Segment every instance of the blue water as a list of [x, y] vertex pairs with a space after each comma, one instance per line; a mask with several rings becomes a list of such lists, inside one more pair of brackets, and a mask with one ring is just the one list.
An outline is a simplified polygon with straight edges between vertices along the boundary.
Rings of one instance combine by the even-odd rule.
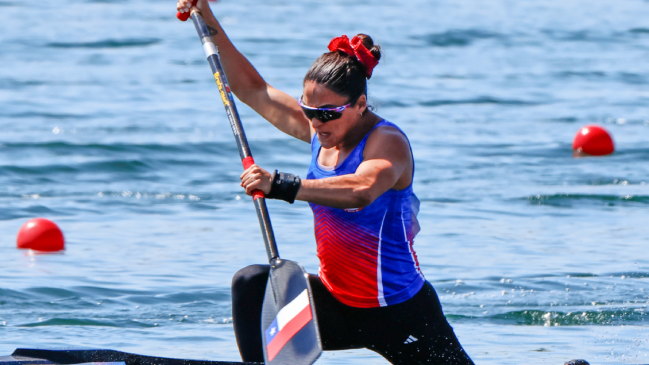
[[[473, 1], [464, 0], [348, 1], [223, 0], [211, 5], [231, 38], [271, 84], [299, 98], [303, 74], [334, 36], [366, 32], [384, 47], [384, 56], [369, 85], [370, 98], [380, 115], [402, 126], [412, 141], [417, 168], [415, 190], [422, 202], [420, 233], [415, 244], [425, 276], [437, 289], [448, 317], [468, 353], [480, 364], [559, 364], [576, 357], [596, 363], [649, 363], [649, 109], [649, 0]], [[0, 356], [18, 347], [92, 346], [159, 356], [239, 360], [231, 324], [230, 278], [240, 267], [267, 260], [253, 206], [237, 184], [241, 168], [233, 138], [193, 25], [175, 20], [174, 1], [130, 0], [46, 0], [35, 2], [0, 0], [0, 265]], [[310, 146], [283, 135], [239, 102], [239, 108], [257, 162], [264, 167], [306, 175]], [[317, 270], [311, 213], [306, 203], [270, 202], [269, 207], [282, 256], [301, 262], [310, 273]], [[68, 247], [63, 254], [37, 255], [15, 249], [15, 235], [21, 225], [31, 217], [48, 217], [62, 226]], [[617, 150], [611, 157], [573, 159], [570, 142], [579, 128], [590, 123], [602, 126], [612, 133]], [[319, 364], [377, 364], [386, 362], [368, 350], [324, 353]]]

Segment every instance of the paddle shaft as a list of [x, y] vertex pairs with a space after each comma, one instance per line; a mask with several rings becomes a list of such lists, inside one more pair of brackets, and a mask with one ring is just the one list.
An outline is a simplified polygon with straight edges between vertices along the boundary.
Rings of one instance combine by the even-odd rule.
[[[262, 335], [264, 358], [266, 364], [287, 365], [312, 365], [323, 351], [311, 288], [307, 274], [298, 263], [288, 260], [280, 260], [263, 192], [257, 190], [252, 193], [270, 264], [270, 271], [262, 308], [261, 329], [262, 334], [276, 324], [279, 313], [292, 305], [302, 293], [307, 292], [311, 318], [303, 318], [304, 308], [300, 313], [299, 321], [291, 320], [295, 327], [286, 326], [282, 335], [278, 332], [279, 340], [268, 343], [266, 336]], [[237, 145], [245, 169], [251, 166], [254, 162], [236, 107], [221, 64], [217, 49], [213, 43], [204, 20], [197, 8], [193, 6], [190, 12], [194, 25], [201, 40], [220, 93]], [[178, 12], [177, 17], [183, 21], [187, 19], [187, 13]]]
[[[192, 7], [191, 12], [191, 16], [199, 37], [202, 43], [210, 66], [218, 87], [221, 99], [224, 105], [238, 148], [243, 165], [245, 170], [251, 166], [254, 162], [237, 109], [224, 72], [220, 60], [217, 48], [213, 43], [206, 24], [200, 13], [196, 7]], [[253, 199], [265, 244], [269, 262], [279, 258], [279, 255], [263, 191], [255, 190], [253, 193]]]

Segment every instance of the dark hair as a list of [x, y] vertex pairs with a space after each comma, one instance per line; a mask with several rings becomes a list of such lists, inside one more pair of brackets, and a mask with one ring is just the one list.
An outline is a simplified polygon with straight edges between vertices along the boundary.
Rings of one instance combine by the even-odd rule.
[[[355, 104], [360, 97], [366, 92], [366, 67], [355, 57], [351, 56], [340, 50], [336, 50], [322, 55], [315, 61], [307, 73], [303, 82], [312, 81], [325, 86], [329, 89], [338, 94], [347, 97], [349, 103]], [[363, 44], [371, 53], [378, 62], [381, 56], [381, 51], [380, 46], [374, 44], [370, 36], [363, 34], [357, 34]]]

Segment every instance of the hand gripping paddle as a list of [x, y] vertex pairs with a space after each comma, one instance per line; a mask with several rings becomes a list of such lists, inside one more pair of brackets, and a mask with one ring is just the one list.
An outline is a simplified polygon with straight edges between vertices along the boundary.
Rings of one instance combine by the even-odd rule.
[[[253, 198], [270, 264], [270, 272], [263, 305], [261, 331], [263, 340], [265, 364], [292, 365], [313, 364], [321, 354], [322, 348], [308, 275], [298, 263], [292, 261], [280, 259], [263, 192], [258, 190], [253, 192]], [[250, 167], [254, 162], [228, 83], [222, 68], [217, 50], [209, 34], [208, 29], [198, 9], [194, 5], [189, 13], [178, 13], [177, 17], [183, 21], [191, 17], [200, 38], [213, 74], [233, 132], [244, 168]]]

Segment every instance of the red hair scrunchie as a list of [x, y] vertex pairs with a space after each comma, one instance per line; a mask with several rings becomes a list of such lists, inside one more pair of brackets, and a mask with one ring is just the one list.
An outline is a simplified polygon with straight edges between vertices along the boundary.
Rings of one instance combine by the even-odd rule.
[[350, 42], [349, 38], [345, 35], [332, 39], [328, 46], [329, 51], [334, 52], [332, 51], [340, 50], [357, 59], [365, 66], [367, 79], [371, 78], [373, 69], [379, 62], [363, 44], [361, 38], [354, 36]]

